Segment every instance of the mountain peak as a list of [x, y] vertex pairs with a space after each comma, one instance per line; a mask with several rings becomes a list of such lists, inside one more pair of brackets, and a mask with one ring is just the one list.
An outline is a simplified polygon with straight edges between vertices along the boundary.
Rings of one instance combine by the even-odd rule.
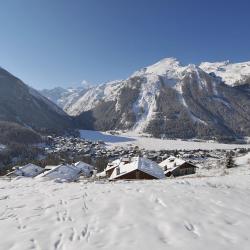
[[169, 58], [165, 58], [159, 61], [154, 64], [143, 68], [133, 74], [133, 76], [141, 76], [147, 74], [151, 74], [163, 76], [171, 74], [170, 75], [183, 66], [181, 66], [181, 63], [175, 58], [171, 57]]

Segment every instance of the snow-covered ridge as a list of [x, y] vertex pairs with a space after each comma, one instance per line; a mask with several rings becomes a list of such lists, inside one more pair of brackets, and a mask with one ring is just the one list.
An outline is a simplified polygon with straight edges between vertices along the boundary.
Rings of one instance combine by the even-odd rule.
[[200, 64], [200, 68], [204, 70], [205, 72], [209, 73], [213, 73], [217, 76], [221, 78], [227, 85], [233, 86], [245, 81], [246, 79], [250, 77], [250, 61], [246, 62], [238, 63], [231, 63], [228, 61], [224, 61], [222, 62], [213, 62], [215, 63], [208, 62], [204, 62]]
[[71, 115], [77, 115], [84, 111], [87, 111], [95, 107], [101, 100], [110, 101], [116, 100], [119, 90], [123, 87], [122, 80], [115, 80], [117, 81], [112, 81], [98, 86], [89, 90], [81, 97], [67, 109], [67, 112]]
[[72, 87], [66, 88], [56, 87], [52, 89], [44, 89], [40, 91], [41, 94], [54, 103], [58, 106], [65, 110], [75, 102], [77, 101], [79, 97], [80, 97], [86, 92], [93, 87], [95, 87], [92, 85], [87, 83], [79, 86]]
[[135, 72], [132, 76], [140, 76], [150, 74], [165, 76], [169, 78], [175, 78], [178, 71], [183, 68], [183, 67], [179, 61], [175, 58], [166, 58], [159, 61], [154, 64], [147, 67], [141, 69]]

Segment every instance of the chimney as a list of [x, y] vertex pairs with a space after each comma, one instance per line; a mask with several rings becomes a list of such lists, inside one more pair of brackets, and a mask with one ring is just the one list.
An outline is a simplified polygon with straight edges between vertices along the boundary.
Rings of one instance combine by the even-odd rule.
[[116, 169], [116, 175], [119, 175], [120, 173], [120, 169], [119, 165]]

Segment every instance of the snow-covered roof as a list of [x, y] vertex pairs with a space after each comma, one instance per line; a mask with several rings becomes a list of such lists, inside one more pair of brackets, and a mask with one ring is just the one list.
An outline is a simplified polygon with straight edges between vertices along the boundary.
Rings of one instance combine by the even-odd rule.
[[40, 174], [45, 170], [39, 166], [29, 163], [31, 164], [29, 164], [19, 167], [14, 171], [13, 170], [13, 174], [20, 176], [33, 177], [34, 177]]
[[94, 170], [94, 167], [91, 165], [81, 161], [78, 162], [73, 165], [83, 173], [87, 175], [90, 175], [90, 172]]
[[87, 163], [80, 161], [79, 161], [73, 165], [76, 167], [82, 169], [88, 169], [93, 170], [94, 168], [95, 167]]
[[170, 157], [161, 162], [161, 163], [158, 165], [164, 169], [167, 168], [169, 170], [173, 170], [175, 168], [180, 166], [185, 163], [185, 160], [172, 156], [170, 156]]
[[140, 157], [136, 157], [134, 158], [133, 158], [132, 162], [125, 164], [119, 164], [119, 175], [115, 169], [113, 172], [111, 176], [110, 175], [110, 180], [116, 179], [116, 178], [131, 172], [135, 170], [139, 170], [156, 178], [159, 179], [165, 178], [164, 172], [163, 171], [159, 166], [158, 164], [148, 159]]
[[45, 165], [45, 170], [49, 170], [53, 169], [57, 167], [57, 165], [47, 165], [46, 167]]
[[184, 164], [186, 161], [180, 158], [174, 157], [175, 156], [170, 156], [170, 157], [160, 163], [159, 166], [163, 168], [162, 169], [166, 172], [164, 172], [165, 174], [174, 170]]
[[60, 165], [57, 166], [57, 167], [50, 170], [38, 176], [41, 177], [45, 177], [51, 179], [55, 179], [63, 181], [73, 181], [77, 179], [78, 178], [81, 171], [81, 170], [73, 165], [71, 165], [65, 164], [67, 165], [62, 164]]

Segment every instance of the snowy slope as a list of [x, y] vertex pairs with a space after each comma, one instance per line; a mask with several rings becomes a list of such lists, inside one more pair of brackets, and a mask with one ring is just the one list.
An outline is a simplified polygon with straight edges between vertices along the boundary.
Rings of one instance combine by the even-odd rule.
[[224, 61], [222, 62], [213, 62], [215, 63], [208, 62], [204, 62], [200, 64], [200, 68], [201, 68], [208, 73], [213, 73], [217, 76], [221, 78], [224, 82], [230, 86], [234, 86], [240, 84], [245, 83], [245, 79], [246, 80], [250, 78], [250, 60], [249, 62], [235, 63], [231, 63], [228, 61]]
[[112, 81], [98, 86], [87, 91], [86, 93], [70, 106], [65, 110], [71, 115], [79, 115], [82, 111], [87, 111], [95, 107], [99, 102], [103, 100], [108, 101], [115, 100], [117, 96], [119, 91], [123, 86], [122, 84], [121, 86], [121, 81], [117, 80], [118, 81]]
[[250, 169], [249, 165], [242, 165], [240, 168], [230, 170], [230, 175], [213, 177], [193, 178], [183, 178], [171, 180], [145, 181], [107, 183], [102, 182], [92, 183], [59, 183], [44, 181], [22, 179], [10, 181], [0, 180], [0, 222], [1, 234], [0, 249], [24, 250], [33, 249], [53, 249], [60, 250], [65, 249], [69, 250], [82, 249], [114, 249], [123, 250], [128, 249], [135, 250], [139, 249], [148, 250], [154, 249], [161, 250], [209, 250], [213, 249], [220, 250], [248, 250], [250, 242], [249, 234], [250, 222], [250, 184], [249, 179]]

